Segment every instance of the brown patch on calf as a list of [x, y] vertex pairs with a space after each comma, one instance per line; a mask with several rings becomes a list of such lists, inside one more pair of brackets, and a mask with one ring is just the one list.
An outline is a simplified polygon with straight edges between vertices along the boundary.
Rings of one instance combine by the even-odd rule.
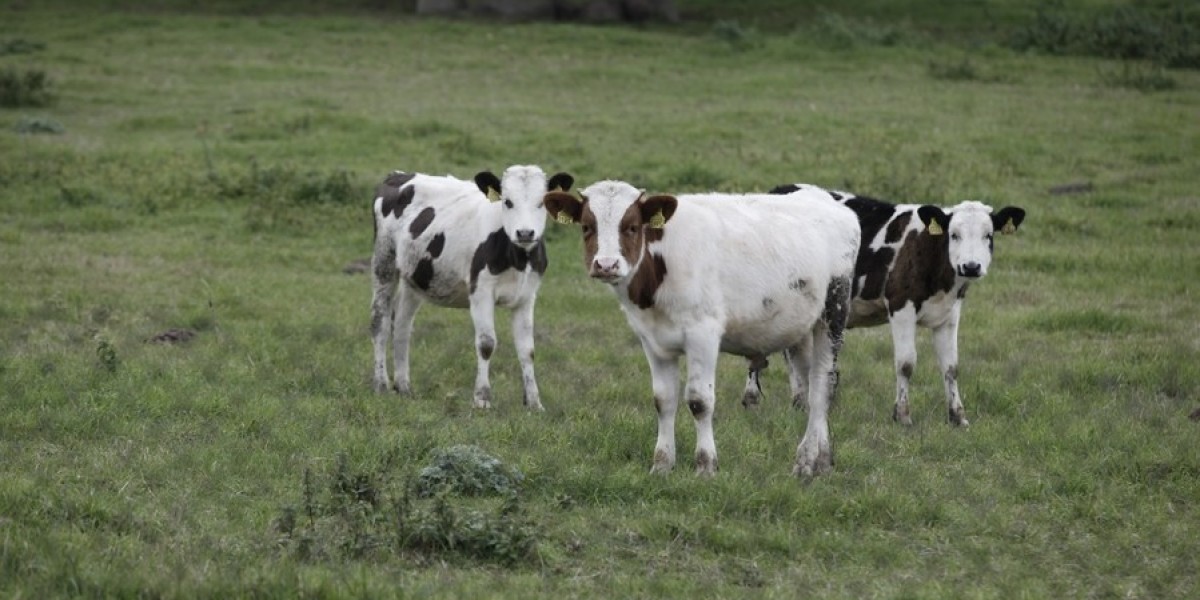
[[939, 292], [948, 292], [954, 286], [955, 274], [949, 260], [946, 236], [932, 236], [926, 230], [910, 232], [901, 246], [884, 291], [889, 307], [889, 311], [893, 314], [911, 302], [918, 312], [922, 303]]
[[637, 261], [637, 251], [642, 251], [641, 261], [629, 280], [628, 289], [628, 296], [639, 308], [646, 309], [654, 307], [654, 296], [667, 275], [667, 269], [663, 255], [652, 254], [649, 249], [649, 244], [663, 240], [665, 230], [660, 228], [651, 228], [644, 226], [638, 204], [633, 204], [621, 220], [623, 230], [627, 225], [638, 228], [638, 233], [627, 240], [625, 235], [621, 237], [621, 252], [626, 261], [632, 265]]
[[884, 242], [888, 244], [892, 244], [900, 241], [911, 220], [912, 212], [906, 212], [896, 216], [887, 226]]
[[647, 252], [638, 269], [630, 280], [628, 287], [629, 298], [640, 308], [647, 309], [654, 306], [654, 296], [665, 278], [667, 271], [664, 259], [661, 255], [652, 255]]

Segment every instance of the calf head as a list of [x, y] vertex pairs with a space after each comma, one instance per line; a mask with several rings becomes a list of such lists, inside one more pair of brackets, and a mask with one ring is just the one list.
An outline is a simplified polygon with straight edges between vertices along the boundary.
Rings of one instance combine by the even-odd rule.
[[978, 202], [968, 201], [958, 205], [945, 212], [938, 207], [929, 205], [918, 208], [918, 215], [930, 235], [944, 238], [947, 243], [949, 260], [956, 276], [976, 280], [986, 275], [993, 252], [993, 236], [996, 231], [1006, 234], [1015, 232], [1025, 217], [1025, 211], [1017, 207], [1005, 207], [993, 215], [991, 207]]
[[562, 223], [580, 223], [584, 244], [584, 265], [591, 277], [613, 284], [627, 280], [638, 268], [644, 256], [647, 242], [661, 238], [661, 230], [677, 209], [677, 198], [667, 195], [646, 197], [645, 192], [621, 181], [600, 181], [581, 191], [579, 198], [564, 192], [551, 192], [545, 195], [545, 203], [549, 213]]
[[501, 221], [505, 233], [514, 244], [525, 250], [530, 250], [541, 241], [545, 225], [546, 210], [543, 204], [543, 196], [550, 190], [569, 190], [575, 181], [569, 174], [559, 173], [547, 180], [543, 171], [539, 167], [514, 165], [505, 170], [501, 179], [489, 171], [479, 172], [473, 179], [479, 188], [492, 202], [501, 202]]

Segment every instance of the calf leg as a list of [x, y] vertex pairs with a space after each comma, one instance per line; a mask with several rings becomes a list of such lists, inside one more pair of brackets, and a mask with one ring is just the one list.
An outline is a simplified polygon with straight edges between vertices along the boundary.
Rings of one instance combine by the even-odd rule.
[[[835, 352], [829, 333], [828, 326], [822, 322], [818, 322], [811, 336], [811, 360], [808, 366], [808, 388], [807, 393], [808, 419], [805, 433], [797, 448], [795, 464], [793, 468], [793, 476], [810, 477], [831, 471], [833, 464], [833, 455], [827, 420], [829, 404], [829, 377], [833, 368]], [[805, 366], [794, 360], [791, 367], [799, 371]]]
[[422, 302], [419, 296], [410, 290], [406, 284], [400, 284], [398, 292], [398, 300], [395, 308], [393, 320], [393, 341], [395, 391], [401, 394], [410, 394], [412, 390], [411, 386], [409, 368], [409, 353], [411, 336], [415, 315]]
[[933, 341], [943, 379], [947, 401], [949, 422], [953, 425], [967, 427], [969, 423], [965, 416], [965, 410], [961, 401], [957, 381], [957, 335], [959, 311], [959, 304], [956, 303], [950, 320], [945, 324], [933, 330]]
[[489, 374], [490, 359], [494, 352], [497, 344], [496, 339], [494, 320], [494, 301], [491, 292], [481, 293], [483, 286], [479, 286], [470, 299], [470, 310], [475, 332], [475, 345], [477, 352], [477, 370], [473, 398], [473, 407], [478, 408], [491, 408], [492, 392], [490, 385]]
[[655, 448], [651, 473], [665, 473], [672, 470], [675, 462], [675, 435], [674, 428], [678, 401], [679, 377], [679, 368], [677, 359], [658, 356], [650, 349], [644, 345], [652, 376], [652, 388], [658, 420], [658, 435]]
[[784, 356], [787, 361], [790, 387], [792, 398], [792, 408], [803, 408], [807, 403], [807, 391], [809, 387], [808, 373], [812, 359], [812, 345], [811, 338], [807, 338], [801, 343], [784, 351]]
[[896, 394], [893, 415], [893, 420], [904, 425], [912, 425], [909, 404], [909, 387], [916, 360], [916, 319], [915, 310], [909, 306], [891, 315], [890, 326], [893, 339], [894, 355], [896, 378]]
[[534, 304], [532, 300], [516, 307], [513, 312], [512, 327], [515, 345], [521, 367], [524, 393], [524, 403], [527, 408], [533, 410], [543, 410], [534, 371]]
[[392, 333], [392, 325], [399, 275], [395, 262], [396, 258], [394, 248], [388, 245], [388, 240], [377, 240], [375, 251], [372, 258], [372, 279], [373, 295], [371, 305], [371, 317], [370, 326], [374, 355], [373, 378], [373, 389], [379, 393], [386, 392], [390, 386], [390, 380], [387, 369], [387, 345]]
[[687, 383], [685, 393], [686, 401], [694, 419], [696, 430], [695, 470], [698, 475], [712, 476], [718, 469], [717, 455], [713, 430], [713, 417], [715, 405], [715, 375], [719, 353], [720, 330], [714, 329], [689, 330], [686, 334], [687, 362]]

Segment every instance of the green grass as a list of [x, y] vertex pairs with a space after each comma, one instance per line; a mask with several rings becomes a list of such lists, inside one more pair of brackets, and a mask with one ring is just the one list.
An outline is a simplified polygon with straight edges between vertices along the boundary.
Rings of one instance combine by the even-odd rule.
[[[1173, 86], [1125, 85], [1105, 73], [1139, 73], [1114, 60], [1043, 56], [1004, 49], [1004, 31], [1030, 12], [1023, 2], [986, 2], [992, 17], [950, 13], [978, 42], [927, 25], [939, 2], [888, 3], [914, 15], [895, 37], [882, 13], [840, 13], [840, 31], [867, 32], [857, 43], [813, 37], [699, 0], [684, 4], [702, 18], [671, 29], [425, 21], [358, 8], [338, 13], [243, 11], [89, 9], [58, 1], [0, 7], [2, 69], [46, 72], [52, 104], [0, 112], [0, 597], [797, 597], [1194, 597], [1200, 589], [1200, 425], [1186, 418], [1200, 403], [1200, 305], [1197, 301], [1200, 73], [1168, 69]], [[412, 399], [370, 393], [369, 282], [342, 269], [370, 252], [369, 190], [391, 168], [468, 176], [516, 162], [570, 171], [582, 185], [613, 176], [656, 191], [761, 190], [803, 180], [902, 201], [951, 203], [966, 198], [1023, 206], [1030, 214], [1017, 235], [998, 238], [992, 272], [967, 298], [959, 376], [971, 429], [949, 428], [928, 335], [922, 333], [910, 430], [890, 423], [893, 382], [889, 333], [881, 328], [851, 331], [843, 357], [839, 403], [832, 415], [836, 470], [808, 484], [788, 476], [804, 415], [789, 408], [785, 374], [775, 365], [765, 375], [766, 402], [754, 412], [739, 407], [745, 363], [728, 356], [720, 362], [716, 435], [722, 471], [709, 481], [687, 468], [695, 433], [684, 410], [678, 419], [680, 467], [664, 478], [647, 475], [656, 425], [645, 360], [608, 290], [584, 277], [577, 231], [549, 224], [551, 266], [537, 308], [537, 366], [546, 413], [526, 413], [505, 315], [492, 370], [496, 409], [470, 410], [474, 360], [468, 315], [426, 306], [417, 317]], [[403, 498], [440, 448], [475, 444], [524, 475], [518, 498]], [[173, 326], [198, 332], [188, 343], [167, 346], [145, 340]], [[348, 493], [339, 480], [369, 484], [374, 505]], [[58, 125], [55, 135], [32, 135], [20, 125], [34, 119]], [[1051, 195], [1051, 186], [1090, 181], [1086, 194]], [[399, 505], [411, 516], [405, 529], [394, 522]]]

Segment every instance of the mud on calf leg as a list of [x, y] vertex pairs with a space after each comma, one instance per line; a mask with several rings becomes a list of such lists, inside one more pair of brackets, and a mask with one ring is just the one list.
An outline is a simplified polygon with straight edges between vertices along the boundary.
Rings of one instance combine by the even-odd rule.
[[965, 415], [965, 409], [961, 403], [961, 399], [958, 393], [957, 378], [957, 368], [954, 364], [946, 369], [944, 377], [948, 398], [948, 420], [953, 426], [969, 427], [969, 423]]
[[[706, 476], [714, 476], [718, 469], [717, 460], [715, 453], [715, 448], [709, 449], [700, 444], [699, 436], [695, 456], [695, 471], [697, 475]], [[687, 401], [688, 407], [698, 424], [706, 420], [710, 428], [712, 415], [704, 400], [697, 396], [692, 395]]]
[[483, 334], [478, 337], [477, 346], [479, 357], [479, 367], [481, 375], [477, 380], [476, 388], [474, 392], [474, 408], [491, 408], [492, 392], [490, 385], [486, 377], [488, 363], [495, 350], [496, 340], [488, 334]]
[[912, 426], [908, 398], [908, 383], [911, 379], [913, 371], [913, 365], [910, 363], [904, 363], [898, 371], [903, 383], [898, 385], [896, 402], [895, 403], [892, 417], [894, 421], [907, 426]]

